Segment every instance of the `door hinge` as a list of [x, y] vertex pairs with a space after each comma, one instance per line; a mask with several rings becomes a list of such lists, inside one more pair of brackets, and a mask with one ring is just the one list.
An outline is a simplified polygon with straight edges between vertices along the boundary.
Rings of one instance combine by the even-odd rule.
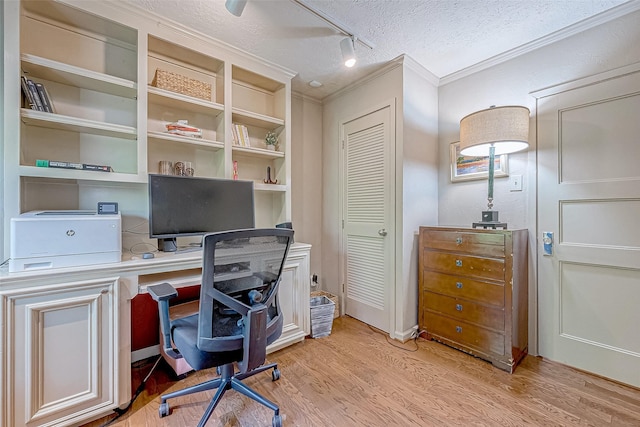
[[342, 149], [344, 149], [344, 138], [342, 141]]
[[342, 220], [342, 229], [344, 229], [344, 220]]
[[343, 282], [342, 287], [342, 292], [344, 295], [345, 289], [345, 285]]

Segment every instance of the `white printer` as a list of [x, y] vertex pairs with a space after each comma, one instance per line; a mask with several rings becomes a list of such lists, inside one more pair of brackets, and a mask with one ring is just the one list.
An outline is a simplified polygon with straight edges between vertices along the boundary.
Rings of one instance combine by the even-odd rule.
[[10, 232], [10, 251], [9, 272], [27, 271], [36, 269], [57, 268], [117, 262], [121, 262], [121, 214], [99, 214], [95, 211], [70, 210], [72, 211], [38, 211], [28, 212], [11, 219]]

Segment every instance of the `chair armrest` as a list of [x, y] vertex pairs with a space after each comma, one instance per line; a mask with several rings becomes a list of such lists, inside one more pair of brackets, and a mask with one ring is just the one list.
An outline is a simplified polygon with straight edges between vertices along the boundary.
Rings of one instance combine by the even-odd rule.
[[158, 301], [160, 328], [164, 343], [163, 348], [165, 354], [174, 359], [182, 358], [182, 355], [172, 346], [171, 331], [171, 324], [169, 314], [169, 300], [177, 296], [178, 294], [174, 287], [168, 283], [162, 283], [157, 285], [149, 286], [148, 285], [147, 290], [153, 300]]
[[176, 290], [171, 284], [167, 283], [163, 283], [147, 287], [147, 290], [150, 295], [152, 299], [158, 302], [168, 300], [178, 296], [178, 294]]

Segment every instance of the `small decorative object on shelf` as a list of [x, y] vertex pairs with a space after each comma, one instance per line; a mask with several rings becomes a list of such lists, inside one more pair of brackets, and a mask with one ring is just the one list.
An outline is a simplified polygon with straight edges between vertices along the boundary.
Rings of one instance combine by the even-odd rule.
[[272, 131], [268, 131], [265, 137], [265, 142], [267, 149], [271, 150], [275, 150], [276, 144], [277, 146], [278, 140], [277, 135]]
[[160, 162], [159, 160], [159, 170], [160, 174], [165, 175], [172, 175], [173, 173], [173, 163], [170, 161], [165, 160], [161, 160]]
[[238, 180], [238, 163], [237, 161], [233, 161], [233, 178], [234, 180]]
[[174, 175], [179, 176], [194, 176], [194, 169], [192, 166], [192, 162], [188, 161], [178, 161], [174, 163]]
[[271, 169], [268, 165], [267, 167], [267, 179], [264, 180], [264, 183], [267, 184], [277, 184], [278, 180], [271, 180]]

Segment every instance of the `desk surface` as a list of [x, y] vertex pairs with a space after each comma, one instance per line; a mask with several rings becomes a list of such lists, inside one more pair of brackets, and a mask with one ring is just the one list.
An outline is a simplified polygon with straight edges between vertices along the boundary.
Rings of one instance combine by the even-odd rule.
[[[142, 259], [141, 255], [133, 255], [128, 252], [122, 255], [122, 262], [49, 269], [42, 269], [20, 272], [8, 273], [8, 266], [0, 267], [0, 291], [11, 289], [15, 287], [21, 287], [33, 285], [40, 285], [63, 281], [69, 282], [88, 279], [115, 276], [135, 276], [201, 268], [202, 264], [202, 249], [198, 250], [174, 253], [157, 252], [152, 259]], [[297, 242], [290, 247], [290, 256], [298, 251], [310, 249], [311, 245]]]

